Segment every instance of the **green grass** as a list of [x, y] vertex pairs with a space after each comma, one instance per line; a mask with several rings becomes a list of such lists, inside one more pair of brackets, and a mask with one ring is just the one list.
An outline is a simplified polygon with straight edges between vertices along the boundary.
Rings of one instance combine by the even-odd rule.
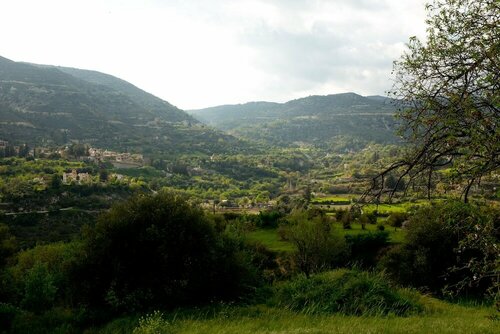
[[[388, 204], [378, 204], [378, 212], [381, 214], [389, 214], [395, 212], [407, 212], [411, 207], [418, 206], [427, 205], [431, 202], [422, 199], [412, 202], [407, 202]], [[363, 211], [368, 213], [377, 210], [377, 206], [374, 204], [369, 204], [364, 206], [363, 207]], [[433, 199], [433, 202], [438, 202], [442, 201], [442, 199]]]
[[[183, 313], [172, 313], [149, 323], [156, 327], [157, 331], [136, 331], [135, 333], [196, 334], [200, 333], [209, 334], [283, 334], [287, 333], [299, 334], [356, 333], [448, 333], [452, 334], [465, 333], [498, 333], [500, 329], [500, 322], [488, 318], [494, 313], [490, 308], [478, 306], [474, 307], [468, 307], [445, 303], [431, 298], [427, 298], [426, 303], [429, 309], [426, 314], [406, 317], [389, 316], [381, 317], [330, 315], [312, 315], [268, 307], [263, 305], [243, 307], [225, 307], [204, 312], [200, 311], [189, 314]], [[137, 321], [119, 319], [98, 330], [87, 331], [86, 334], [125, 333], [132, 333], [131, 323], [138, 325]]]
[[273, 251], [280, 252], [289, 252], [293, 250], [293, 245], [289, 242], [280, 240], [280, 238], [277, 232], [277, 229], [257, 229], [259, 230], [252, 231], [247, 234], [247, 239], [251, 241], [259, 241], [268, 248]]
[[318, 204], [333, 203], [330, 205], [337, 205], [334, 203], [340, 203], [351, 202], [351, 200], [356, 198], [358, 196], [354, 195], [350, 195], [349, 194], [345, 195], [334, 195], [323, 197], [314, 198], [312, 201], [313, 204]]
[[[363, 230], [361, 224], [357, 223], [351, 223], [351, 229], [344, 229], [341, 224], [334, 224], [334, 228], [338, 230], [345, 235], [356, 235], [369, 232], [374, 232], [378, 230], [377, 225], [373, 224], [365, 224], [365, 230]], [[395, 229], [392, 227], [385, 225], [385, 229], [389, 234], [389, 238], [390, 242], [395, 243], [401, 243], [404, 239], [405, 232], [399, 228]]]
[[[400, 204], [379, 204], [378, 207], [378, 212], [381, 214], [389, 214], [395, 212], [400, 212], [402, 213], [407, 211], [409, 207], [408, 203], [404, 203]], [[368, 213], [377, 210], [377, 206], [374, 204], [370, 204], [363, 207], [363, 211]]]
[[158, 177], [163, 177], [166, 175], [161, 171], [157, 170], [154, 168], [147, 166], [146, 167], [132, 168], [117, 168], [115, 169], [116, 173], [125, 175], [131, 177], [143, 177], [147, 179], [147, 178]]
[[[280, 252], [289, 252], [294, 250], [293, 245], [289, 242], [280, 240], [277, 229], [259, 229], [247, 233], [247, 239], [251, 241], [259, 241], [268, 248], [273, 251]], [[377, 226], [373, 224], [369, 224], [365, 225], [365, 230], [362, 229], [361, 224], [355, 223], [351, 224], [351, 229], [345, 229], [338, 223], [333, 224], [334, 229], [338, 231], [343, 235], [354, 235], [377, 231]], [[393, 243], [401, 243], [404, 239], [405, 232], [399, 228], [395, 229], [389, 226], [385, 226], [386, 230], [389, 234], [389, 240]]]

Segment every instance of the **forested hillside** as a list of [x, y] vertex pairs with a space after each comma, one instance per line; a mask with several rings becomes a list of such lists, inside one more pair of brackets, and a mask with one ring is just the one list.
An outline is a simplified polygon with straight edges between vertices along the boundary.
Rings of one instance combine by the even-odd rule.
[[309, 145], [340, 150], [347, 149], [360, 149], [369, 142], [386, 143], [396, 143], [398, 138], [394, 135], [395, 123], [393, 115], [396, 108], [390, 99], [379, 96], [364, 97], [354, 93], [345, 93], [325, 96], [311, 96], [294, 100], [284, 103], [254, 102], [238, 105], [228, 105], [188, 111], [194, 116], [201, 121], [241, 137], [274, 145], [285, 146], [298, 146]]
[[237, 141], [231, 137], [205, 127], [183, 111], [160, 99], [120, 79], [98, 72], [14, 62], [0, 57], [0, 137], [13, 143], [39, 145], [43, 143], [64, 144], [70, 141], [78, 141], [96, 146], [144, 153], [159, 152], [182, 153], [188, 150], [208, 154], [233, 150]]

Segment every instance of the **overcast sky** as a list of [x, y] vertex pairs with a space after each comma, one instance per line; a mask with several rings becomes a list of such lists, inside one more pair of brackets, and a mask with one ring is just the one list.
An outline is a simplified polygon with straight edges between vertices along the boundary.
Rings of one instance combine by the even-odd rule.
[[424, 36], [424, 1], [412, 0], [261, 0], [134, 0], [0, 0], [0, 55], [13, 60], [97, 70], [120, 77], [158, 96], [183, 109], [188, 109], [260, 100], [282, 102], [299, 97], [347, 92], [356, 92], [363, 95], [383, 94], [391, 88], [390, 74], [393, 62], [401, 53], [410, 35]]

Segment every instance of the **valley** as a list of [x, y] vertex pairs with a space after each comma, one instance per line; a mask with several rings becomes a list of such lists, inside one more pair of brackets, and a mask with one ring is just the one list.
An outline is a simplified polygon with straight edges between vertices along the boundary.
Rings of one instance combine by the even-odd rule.
[[0, 333], [212, 333], [367, 332], [382, 333], [469, 332], [478, 328], [485, 333], [495, 333], [498, 325], [498, 232], [500, 201], [500, 174], [495, 167], [471, 182], [459, 172], [463, 164], [444, 160], [445, 154], [437, 156], [426, 175], [389, 167], [413, 154], [400, 132], [402, 110], [409, 106], [395, 99], [351, 93], [308, 96], [283, 103], [255, 102], [184, 111], [114, 76], [90, 70], [17, 62], [0, 57]]

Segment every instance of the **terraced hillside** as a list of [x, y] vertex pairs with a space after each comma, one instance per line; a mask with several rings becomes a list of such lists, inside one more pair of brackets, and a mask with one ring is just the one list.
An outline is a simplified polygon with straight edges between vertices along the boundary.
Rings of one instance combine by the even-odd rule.
[[26, 143], [34, 145], [46, 143], [64, 144], [75, 140], [102, 147], [122, 150], [146, 152], [157, 151], [172, 153], [187, 152], [192, 153], [201, 152], [207, 154], [234, 150], [237, 139], [206, 127], [183, 111], [167, 102], [143, 91], [127, 82], [109, 75], [93, 71], [30, 64], [16, 62], [0, 57], [0, 139], [16, 143]]
[[312, 96], [290, 101], [285, 103], [254, 102], [238, 105], [228, 105], [189, 111], [197, 119], [241, 137], [285, 147], [308, 145], [326, 148], [349, 149], [359, 148], [369, 142], [384, 143], [394, 143], [398, 141], [394, 133], [396, 123], [393, 116], [396, 108], [390, 99], [379, 96], [364, 97], [354, 93], [346, 93], [323, 96]]

